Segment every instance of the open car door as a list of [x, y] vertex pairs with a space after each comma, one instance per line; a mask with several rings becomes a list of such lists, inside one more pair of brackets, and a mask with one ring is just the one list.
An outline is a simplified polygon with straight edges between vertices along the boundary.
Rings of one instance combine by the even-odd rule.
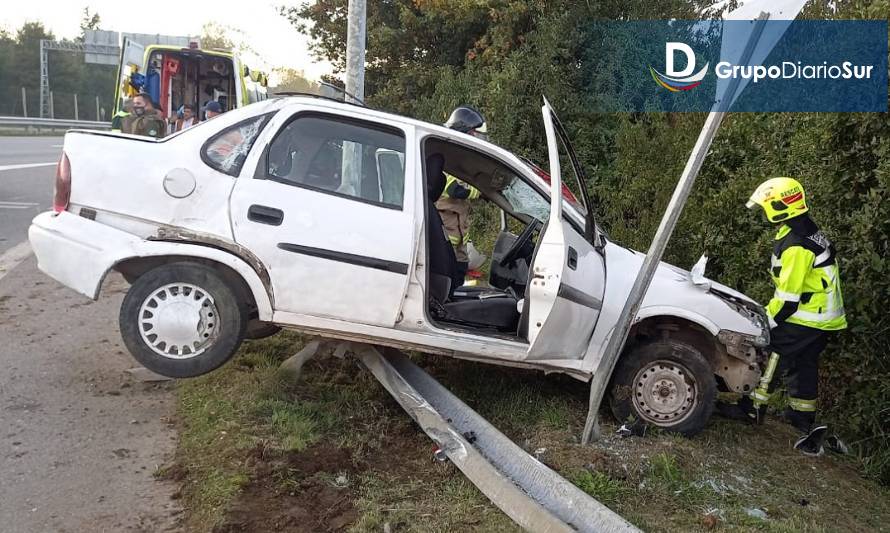
[[[605, 284], [604, 258], [594, 244], [597, 238], [583, 171], [564, 131], [546, 98], [542, 110], [548, 144], [551, 184], [549, 220], [539, 240], [531, 268], [532, 278], [527, 291], [527, 335], [529, 343], [527, 358], [531, 360], [583, 358], [601, 310]], [[585, 218], [582, 232], [563, 212], [565, 205], [560, 160], [562, 146], [578, 180], [579, 192], [583, 205], [578, 210]]]
[[134, 71], [133, 66], [135, 65], [143, 75], [145, 52], [145, 46], [128, 38], [124, 38], [121, 47], [121, 55], [118, 72], [117, 85], [115, 92], [115, 96], [114, 115], [122, 108], [122, 99], [126, 96], [124, 92], [125, 83], [129, 80], [130, 76]]

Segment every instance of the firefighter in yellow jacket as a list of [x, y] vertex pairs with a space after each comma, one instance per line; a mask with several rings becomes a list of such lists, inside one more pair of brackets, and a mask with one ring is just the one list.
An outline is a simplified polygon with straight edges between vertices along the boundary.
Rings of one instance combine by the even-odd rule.
[[[454, 248], [458, 264], [458, 271], [457, 276], [462, 284], [469, 266], [469, 258], [467, 250], [469, 239], [468, 234], [470, 222], [470, 201], [480, 197], [480, 193], [477, 189], [453, 176], [446, 174], [446, 186], [442, 195], [436, 203], [436, 207], [442, 219], [448, 239]], [[452, 112], [445, 126], [458, 131], [487, 140], [487, 127], [484, 117], [476, 110], [468, 106], [460, 106]]]
[[[749, 414], [759, 421], [780, 377], [785, 373], [789, 399], [785, 418], [802, 433], [794, 447], [809, 456], [822, 454], [827, 427], [815, 424], [818, 392], [818, 360], [832, 333], [847, 327], [840, 282], [838, 262], [835, 246], [819, 229], [808, 213], [804, 189], [797, 180], [786, 177], [768, 179], [756, 189], [747, 203], [748, 208], [759, 206], [769, 221], [779, 225], [774, 241], [770, 272], [775, 286], [775, 292], [767, 307], [771, 322], [771, 355], [758, 387], [751, 393]], [[827, 444], [832, 447], [844, 447], [835, 436]]]

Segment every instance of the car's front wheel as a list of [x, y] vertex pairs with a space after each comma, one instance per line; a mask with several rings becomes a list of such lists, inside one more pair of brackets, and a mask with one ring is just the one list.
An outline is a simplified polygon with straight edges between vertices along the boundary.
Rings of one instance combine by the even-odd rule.
[[702, 430], [713, 412], [716, 396], [716, 381], [710, 365], [701, 353], [694, 347], [682, 342], [667, 339], [635, 345], [619, 360], [613, 373], [610, 406], [619, 423], [625, 423], [634, 433], [641, 433], [648, 425], [690, 436]]
[[175, 378], [194, 377], [214, 370], [229, 360], [237, 350], [243, 340], [247, 323], [246, 310], [234, 291], [212, 268], [198, 263], [180, 262], [155, 268], [136, 279], [123, 300], [119, 317], [120, 329], [124, 342], [137, 361], [150, 370], [162, 375]]

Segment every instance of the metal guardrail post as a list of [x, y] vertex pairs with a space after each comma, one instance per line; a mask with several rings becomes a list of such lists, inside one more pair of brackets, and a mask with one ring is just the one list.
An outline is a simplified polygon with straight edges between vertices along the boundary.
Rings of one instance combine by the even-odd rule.
[[638, 529], [616, 513], [565, 479], [512, 441], [399, 351], [362, 344], [353, 344], [348, 347], [374, 375], [384, 387], [457, 468], [499, 508], [525, 530], [545, 533], [640, 533]]

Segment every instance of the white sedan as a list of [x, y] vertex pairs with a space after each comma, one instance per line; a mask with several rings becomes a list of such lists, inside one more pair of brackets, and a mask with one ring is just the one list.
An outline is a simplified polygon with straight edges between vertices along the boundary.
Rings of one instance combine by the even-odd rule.
[[[146, 368], [171, 377], [192, 377], [214, 370], [231, 358], [247, 334], [253, 337], [285, 327], [315, 334], [504, 365], [566, 373], [583, 380], [592, 378], [643, 257], [609, 240], [593, 218], [582, 169], [562, 127], [547, 103], [542, 110], [550, 157], [549, 175], [503, 148], [444, 127], [354, 105], [306, 96], [273, 99], [235, 110], [160, 141], [120, 134], [76, 130], [67, 132], [57, 174], [54, 210], [35, 217], [28, 235], [43, 272], [94, 300], [110, 270], [121, 272], [131, 285], [120, 310], [120, 330], [130, 352]], [[769, 335], [764, 309], [741, 293], [662, 263], [645, 298], [612, 379], [611, 407], [618, 418], [689, 434], [700, 431], [713, 410], [718, 390], [747, 393], [758, 380]], [[446, 172], [476, 187], [500, 215], [501, 230], [491, 251], [490, 277], [482, 288], [464, 286], [434, 203], [442, 193]], [[560, 160], [570, 168], [577, 197], [563, 183]]]

